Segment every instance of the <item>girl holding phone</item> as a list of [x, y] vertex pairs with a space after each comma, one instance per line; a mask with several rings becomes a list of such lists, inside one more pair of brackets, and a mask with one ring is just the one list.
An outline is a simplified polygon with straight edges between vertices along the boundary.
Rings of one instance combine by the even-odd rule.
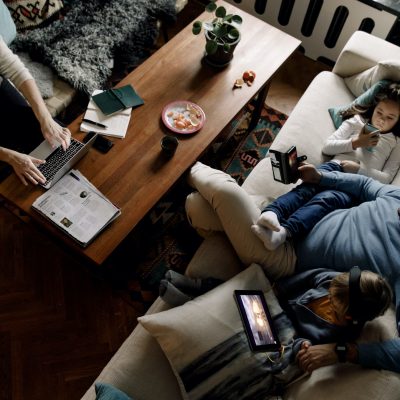
[[[400, 84], [391, 84], [388, 89], [378, 95], [374, 104], [365, 109], [353, 107], [348, 109], [344, 115], [345, 119], [341, 125], [327, 140], [322, 149], [322, 153], [333, 156], [331, 161], [323, 164], [318, 168], [322, 171], [338, 171], [365, 175], [373, 178], [383, 183], [391, 183], [400, 166]], [[348, 208], [357, 205], [350, 194], [334, 190], [323, 190], [317, 185], [303, 183], [280, 197], [263, 209], [261, 214], [256, 223], [252, 227], [252, 231], [263, 243], [267, 249], [273, 250], [284, 243], [288, 238], [297, 239], [303, 237], [326, 215], [335, 210]]]

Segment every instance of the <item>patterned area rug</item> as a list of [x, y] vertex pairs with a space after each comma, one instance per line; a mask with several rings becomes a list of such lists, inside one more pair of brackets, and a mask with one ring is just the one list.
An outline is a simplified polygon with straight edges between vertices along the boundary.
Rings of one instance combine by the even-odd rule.
[[[158, 294], [158, 286], [166, 271], [170, 269], [183, 273], [202, 240], [187, 221], [184, 208], [185, 198], [192, 190], [182, 179], [164, 196], [121, 245], [111, 259], [109, 268], [110, 276], [121, 290], [123, 297], [130, 302], [133, 306], [141, 311], [145, 311]], [[267, 156], [271, 144], [286, 120], [287, 116], [269, 107], [264, 108], [260, 119], [255, 129], [249, 134], [247, 130], [251, 115], [252, 107], [248, 105], [231, 123], [221, 134], [220, 137], [229, 138], [225, 142], [212, 146], [202, 160], [204, 163], [228, 172], [241, 184], [261, 159]], [[130, 255], [131, 262], [124, 261]]]

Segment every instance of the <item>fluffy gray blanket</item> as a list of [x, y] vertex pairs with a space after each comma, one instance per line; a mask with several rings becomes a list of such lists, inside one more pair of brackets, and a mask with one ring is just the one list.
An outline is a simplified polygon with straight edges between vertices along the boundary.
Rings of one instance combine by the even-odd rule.
[[28, 52], [32, 59], [51, 67], [60, 77], [70, 83], [74, 87], [89, 94], [96, 89], [104, 89], [107, 80], [110, 76], [114, 58], [119, 55], [120, 59], [128, 60], [132, 64], [137, 63], [144, 58], [147, 49], [153, 45], [158, 33], [156, 19], [161, 16], [175, 18], [175, 0], [80, 0], [73, 2], [72, 8], [65, 16], [63, 20], [58, 20], [44, 28], [40, 28], [18, 35], [12, 46], [14, 50]]

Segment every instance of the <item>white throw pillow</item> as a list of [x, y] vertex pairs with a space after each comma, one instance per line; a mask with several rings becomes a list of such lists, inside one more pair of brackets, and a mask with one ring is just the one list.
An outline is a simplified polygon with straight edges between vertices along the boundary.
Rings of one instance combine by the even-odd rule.
[[360, 73], [344, 79], [345, 82], [350, 91], [357, 97], [361, 95], [377, 82], [381, 80], [388, 79], [394, 81], [400, 81], [400, 61], [396, 60], [388, 60], [386, 61], [381, 61], [375, 66], [367, 70]]
[[[276, 382], [271, 372], [289, 364], [292, 340], [295, 333], [291, 323], [283, 312], [261, 267], [253, 263], [247, 269], [211, 291], [179, 307], [156, 314], [146, 315], [137, 319], [147, 331], [157, 340], [168, 359], [180, 385], [183, 398], [194, 400], [217, 398], [225, 400], [247, 398], [267, 398], [268, 393], [275, 387]], [[238, 309], [233, 294], [235, 289], [256, 290], [263, 291], [281, 343], [289, 346], [279, 363], [272, 363], [266, 353], [257, 353], [250, 350]], [[301, 371], [291, 363], [279, 376], [280, 381], [290, 380]], [[278, 357], [276, 352], [269, 357]]]

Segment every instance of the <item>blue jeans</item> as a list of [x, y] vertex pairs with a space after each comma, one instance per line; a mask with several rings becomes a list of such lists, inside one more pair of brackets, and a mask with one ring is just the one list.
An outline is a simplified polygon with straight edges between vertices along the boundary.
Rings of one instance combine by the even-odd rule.
[[[349, 208], [355, 205], [356, 201], [351, 195], [337, 190], [327, 190], [316, 184], [303, 183], [281, 196], [262, 210], [262, 212], [271, 211], [277, 215], [279, 223], [288, 231], [289, 236], [295, 239], [305, 235], [326, 215], [335, 210]], [[317, 170], [326, 171], [342, 171], [341, 167], [338, 163], [330, 161], [319, 166]]]

